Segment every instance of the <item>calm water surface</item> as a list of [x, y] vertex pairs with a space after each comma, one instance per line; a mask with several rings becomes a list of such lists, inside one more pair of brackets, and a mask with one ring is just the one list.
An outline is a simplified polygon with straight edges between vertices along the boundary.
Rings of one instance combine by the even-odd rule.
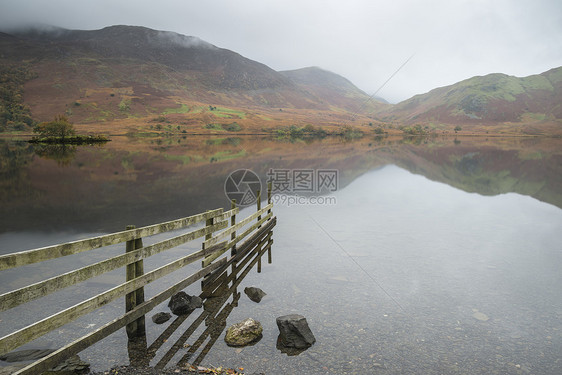
[[[249, 285], [262, 288], [268, 295], [257, 305], [244, 295], [228, 294], [222, 316], [228, 326], [251, 316], [264, 326], [264, 338], [253, 346], [237, 349], [225, 346], [221, 327], [216, 329], [216, 343], [207, 341], [187, 359], [205, 366], [245, 367], [247, 373], [288, 374], [341, 374], [345, 373], [418, 374], [558, 374], [562, 364], [562, 277], [561, 142], [506, 140], [438, 140], [426, 141], [365, 139], [355, 142], [330, 141], [290, 143], [239, 138], [155, 143], [124, 140], [102, 149], [79, 149], [65, 159], [41, 156], [24, 144], [3, 143], [2, 221], [6, 224], [0, 236], [0, 254], [122, 229], [127, 224], [145, 225], [229, 204], [221, 188], [228, 173], [239, 168], [252, 168], [264, 179], [269, 168], [300, 169], [338, 169], [340, 186], [323, 204], [291, 205], [278, 198], [274, 211], [279, 221], [274, 230], [273, 263], [267, 264], [265, 255], [260, 275], [251, 267], [239, 284], [238, 291]], [[0, 314], [1, 336], [43, 317], [51, 312], [123, 281], [119, 271], [53, 295], [55, 302], [39, 301]], [[287, 355], [276, 348], [277, 332], [275, 317], [291, 313], [304, 314], [317, 339], [316, 345], [297, 355]], [[26, 271], [0, 273], [0, 293], [123, 251], [117, 247], [79, 257], [70, 257], [61, 265], [30, 266]], [[25, 347], [58, 347], [123, 313], [121, 299], [42, 338]], [[80, 354], [96, 371], [129, 361], [125, 331], [121, 330]], [[169, 348], [199, 316], [198, 312], [186, 319], [159, 350], [150, 364], [176, 365], [205, 334], [205, 324], [197, 328], [173, 357], [164, 359]], [[199, 248], [195, 242], [154, 260], [148, 267], [156, 267], [184, 251]], [[164, 330], [147, 319], [149, 346]], [[175, 275], [147, 289], [148, 296], [182, 276]], [[200, 292], [198, 283], [186, 291], [192, 295]], [[246, 208], [240, 216], [248, 216], [255, 208]], [[164, 303], [154, 311], [168, 311]]]

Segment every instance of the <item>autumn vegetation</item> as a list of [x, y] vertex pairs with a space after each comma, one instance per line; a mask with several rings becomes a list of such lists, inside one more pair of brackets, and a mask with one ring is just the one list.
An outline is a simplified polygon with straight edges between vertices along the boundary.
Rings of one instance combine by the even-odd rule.
[[35, 73], [32, 72], [26, 64], [18, 65], [0, 65], [0, 132], [13, 131], [18, 131], [27, 130], [35, 124], [32, 118], [30, 108], [24, 103], [23, 94], [24, 83], [29, 80], [35, 77]]
[[35, 126], [33, 130], [38, 136], [34, 137], [30, 142], [41, 143], [67, 143], [76, 144], [87, 143], [106, 142], [110, 140], [104, 136], [98, 135], [94, 136], [90, 135], [77, 135], [73, 125], [65, 115], [56, 115], [53, 121], [40, 123]]
[[[177, 44], [177, 35], [134, 26], [114, 26], [95, 31], [68, 30], [63, 34], [32, 34], [0, 35], [3, 51], [0, 61], [0, 133], [30, 132], [39, 121], [47, 125], [56, 114], [64, 114], [78, 132], [144, 137], [193, 134], [270, 134], [280, 139], [320, 137], [334, 135], [352, 138], [362, 135], [381, 137], [390, 136], [479, 135], [562, 136], [562, 110], [560, 106], [562, 89], [562, 66], [543, 73], [521, 78], [497, 74], [472, 78], [416, 96], [397, 104], [390, 104], [379, 98], [370, 96], [339, 75], [313, 67], [279, 72], [229, 50], [202, 45]], [[188, 43], [191, 37], [181, 36]]]

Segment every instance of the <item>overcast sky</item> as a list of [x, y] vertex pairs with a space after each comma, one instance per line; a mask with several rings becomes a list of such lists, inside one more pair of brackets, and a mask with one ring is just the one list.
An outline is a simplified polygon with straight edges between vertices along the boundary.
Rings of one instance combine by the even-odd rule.
[[258, 0], [217, 0], [213, 1], [167, 0], [95, 0], [0, 0], [0, 28], [39, 23], [74, 29], [92, 30], [119, 24], [144, 26], [198, 37], [219, 47], [232, 50], [277, 70], [286, 70], [315, 66], [340, 74], [371, 95], [413, 54], [411, 59], [377, 95], [395, 103], [418, 94], [474, 76], [497, 72], [518, 76], [536, 74], [562, 65], [562, 0], [556, 0]]

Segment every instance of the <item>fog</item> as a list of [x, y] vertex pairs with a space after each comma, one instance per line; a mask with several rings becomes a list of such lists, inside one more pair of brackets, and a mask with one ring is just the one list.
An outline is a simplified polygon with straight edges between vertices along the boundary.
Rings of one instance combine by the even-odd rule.
[[203, 2], [166, 0], [155, 3], [143, 0], [133, 2], [115, 1], [78, 2], [67, 0], [39, 1], [4, 0], [0, 17], [0, 29], [40, 23], [72, 29], [97, 29], [116, 24], [137, 25], [197, 37], [216, 46], [232, 50], [277, 70], [287, 70], [316, 65], [344, 76], [371, 95], [411, 56], [415, 57], [377, 94], [391, 102], [397, 102], [418, 94], [474, 76], [498, 72], [518, 76], [537, 74], [562, 64], [562, 3], [555, 0], [526, 1], [522, 0], [475, 1], [415, 0], [387, 1], [351, 0], [346, 2], [327, 0], [261, 2], [252, 0]]

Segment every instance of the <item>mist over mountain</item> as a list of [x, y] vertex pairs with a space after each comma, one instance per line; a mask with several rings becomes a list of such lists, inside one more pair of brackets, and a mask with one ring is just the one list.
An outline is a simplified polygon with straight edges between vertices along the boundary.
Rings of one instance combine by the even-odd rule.
[[[367, 95], [340, 77], [347, 87], [322, 93], [318, 85], [310, 88], [258, 62], [246, 58], [235, 52], [217, 47], [198, 38], [165, 31], [158, 31], [138, 26], [113, 26], [98, 30], [89, 31], [56, 29], [41, 29], [21, 30], [13, 34], [0, 33], [1, 59], [4, 65], [16, 66], [25, 62], [37, 76], [25, 84], [25, 102], [30, 106], [34, 116], [40, 120], [47, 120], [57, 113], [64, 112], [71, 106], [76, 121], [85, 121], [96, 118], [94, 108], [84, 112], [84, 108], [72, 108], [73, 103], [90, 106], [106, 112], [109, 118], [118, 118], [125, 114], [114, 111], [122, 98], [130, 101], [128, 114], [139, 116], [155, 113], [177, 105], [178, 99], [191, 100], [217, 105], [253, 106], [291, 108], [329, 109], [336, 107], [354, 112], [358, 107], [358, 101], [365, 100]], [[107, 92], [103, 99], [98, 95], [104, 88]], [[345, 97], [353, 91], [353, 98]]]
[[[295, 83], [302, 89], [311, 93], [320, 100], [324, 100], [330, 98], [341, 106], [350, 108], [363, 100], [363, 105], [370, 104], [370, 110], [383, 108], [380, 104], [389, 104], [386, 100], [378, 97], [372, 98], [373, 103], [365, 103], [368, 97], [368, 95], [357, 87], [347, 79], [337, 74], [322, 69], [317, 67], [308, 67], [295, 70], [281, 71], [280, 73]], [[358, 111], [362, 109], [357, 108]]]
[[[49, 121], [55, 114], [66, 113], [74, 122], [85, 123], [147, 117], [180, 110], [191, 103], [240, 108], [259, 108], [270, 111], [291, 110], [308, 111], [302, 121], [311, 116], [319, 116], [317, 110], [348, 115], [347, 120], [342, 117], [338, 120], [325, 114], [326, 122], [336, 125], [347, 121], [357, 114], [384, 123], [391, 123], [399, 126], [421, 124], [437, 129], [442, 125], [484, 126], [521, 123], [560, 128], [562, 117], [562, 67], [541, 74], [520, 78], [497, 73], [481, 77], [474, 77], [449, 86], [438, 88], [394, 105], [389, 104], [381, 98], [372, 98], [344, 77], [317, 67], [311, 67], [279, 72], [230, 50], [215, 46], [196, 37], [135, 26], [111, 26], [98, 30], [70, 30], [52, 27], [40, 27], [0, 33], [0, 60], [4, 75], [21, 86], [9, 95], [21, 99], [35, 121]], [[3, 108], [3, 119], [11, 117]]]

